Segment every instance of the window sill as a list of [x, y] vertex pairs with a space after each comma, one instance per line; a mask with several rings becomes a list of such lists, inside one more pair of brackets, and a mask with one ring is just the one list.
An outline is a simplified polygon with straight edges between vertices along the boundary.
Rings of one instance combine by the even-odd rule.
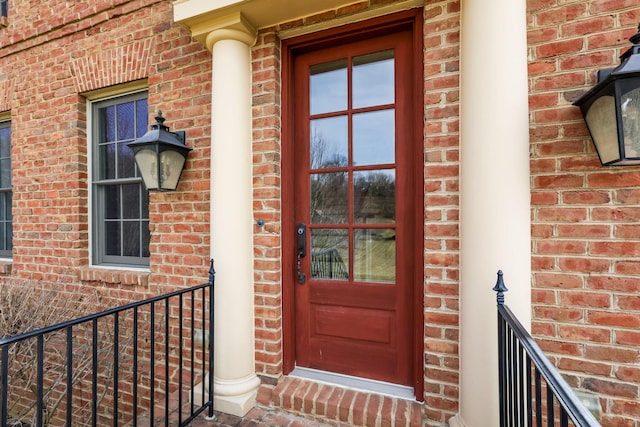
[[148, 287], [150, 272], [147, 270], [137, 270], [119, 269], [95, 267], [87, 267], [79, 269], [79, 277], [82, 282], [96, 282], [108, 284], [114, 284], [134, 286]]
[[0, 28], [9, 26], [8, 25], [8, 18], [5, 16], [0, 16]]

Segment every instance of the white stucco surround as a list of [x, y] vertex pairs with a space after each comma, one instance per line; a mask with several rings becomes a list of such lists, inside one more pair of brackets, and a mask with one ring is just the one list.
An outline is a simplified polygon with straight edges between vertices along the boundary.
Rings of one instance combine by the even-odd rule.
[[[461, 67], [461, 280], [460, 413], [449, 422], [455, 426], [497, 426], [497, 359], [495, 295], [490, 291], [498, 269], [504, 269], [506, 283], [510, 290], [507, 295], [509, 306], [521, 319], [530, 320], [530, 218], [526, 32], [525, 0], [462, 0]], [[254, 368], [253, 245], [251, 137], [251, 87], [250, 48], [255, 39], [255, 29], [337, 8], [354, 2], [346, 0], [304, 1], [296, 0], [177, 0], [174, 4], [174, 18], [212, 51], [213, 83], [212, 107], [211, 218], [211, 253], [216, 262], [215, 401], [217, 410], [242, 416], [253, 406], [259, 381]], [[374, 8], [361, 14], [294, 30], [279, 36], [289, 37], [422, 5], [422, 0], [407, 0]]]

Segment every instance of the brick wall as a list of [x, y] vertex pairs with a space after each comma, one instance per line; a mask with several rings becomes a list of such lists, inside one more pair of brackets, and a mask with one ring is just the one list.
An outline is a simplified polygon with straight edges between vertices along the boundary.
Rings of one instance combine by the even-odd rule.
[[595, 82], [595, 70], [617, 65], [619, 55], [629, 47], [628, 37], [634, 34], [640, 18], [640, 9], [635, 1], [594, 1], [574, 0], [565, 2], [529, 0], [528, 12], [533, 260], [533, 331], [541, 346], [563, 371], [570, 384], [600, 396], [604, 417], [603, 426], [640, 426], [640, 336], [640, 278], [640, 227], [636, 224], [640, 214], [639, 168], [614, 168], [601, 166], [578, 109], [570, 104]]
[[[34, 0], [13, 3], [0, 40], [0, 106], [11, 115], [12, 133], [14, 248], [11, 269], [7, 268], [3, 280], [28, 279], [69, 292], [81, 292], [88, 287], [97, 288], [114, 299], [113, 304], [206, 281], [208, 272], [209, 244], [209, 154], [211, 77], [210, 54], [185, 31], [172, 23], [171, 2], [155, 0], [136, 1], [66, 2], [55, 8]], [[158, 108], [163, 111], [171, 129], [187, 129], [187, 144], [193, 148], [180, 184], [180, 192], [152, 194], [150, 203], [151, 241], [150, 273], [89, 268], [89, 213], [87, 116], [87, 92], [146, 79], [149, 95], [150, 124]]]
[[424, 28], [425, 120], [424, 128], [425, 146], [424, 192], [425, 196], [425, 255], [424, 264], [425, 286], [424, 294], [425, 318], [425, 408], [430, 425], [442, 425], [458, 412], [459, 376], [459, 203], [459, 47], [460, 1], [427, 1], [424, 10], [425, 23]]

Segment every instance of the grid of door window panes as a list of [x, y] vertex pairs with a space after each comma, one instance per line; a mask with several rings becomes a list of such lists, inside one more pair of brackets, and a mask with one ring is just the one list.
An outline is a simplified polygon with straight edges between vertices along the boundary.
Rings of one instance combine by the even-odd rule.
[[149, 229], [149, 196], [136, 165], [133, 153], [126, 144], [146, 134], [148, 122], [147, 92], [98, 102], [93, 104], [94, 129], [93, 162], [94, 209], [93, 244], [95, 264], [148, 266], [150, 236]]
[[10, 121], [0, 122], [0, 256], [5, 257], [11, 257], [12, 247], [12, 198], [11, 175], [11, 130]]
[[4, 16], [4, 17], [8, 16], [8, 0], [0, 0], [0, 16]]

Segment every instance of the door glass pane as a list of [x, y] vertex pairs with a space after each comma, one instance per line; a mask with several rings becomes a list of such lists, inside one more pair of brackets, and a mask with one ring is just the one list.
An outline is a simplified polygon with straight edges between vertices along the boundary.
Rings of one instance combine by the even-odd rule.
[[353, 108], [360, 108], [394, 103], [395, 98], [394, 89], [394, 50], [385, 51], [354, 57], [353, 62]]
[[354, 279], [360, 281], [378, 282], [387, 283], [395, 283], [396, 269], [396, 249], [395, 240], [396, 234], [394, 229], [359, 229], [354, 231]]
[[395, 159], [395, 109], [389, 109], [387, 110], [378, 111], [356, 114], [353, 117], [353, 164], [361, 166], [364, 165], [387, 164], [394, 163]]
[[310, 204], [311, 223], [316, 224], [343, 224], [347, 223], [348, 215], [348, 176], [346, 172], [334, 172], [332, 173], [317, 173], [311, 175]]
[[348, 120], [346, 115], [336, 117], [312, 120], [310, 123], [310, 159], [311, 168], [316, 169], [341, 166], [346, 166], [348, 161]]
[[311, 274], [312, 278], [341, 280], [348, 280], [348, 234], [347, 230], [326, 229], [311, 229]]
[[338, 60], [316, 65], [310, 67], [310, 115], [346, 110], [347, 106], [347, 59]]
[[381, 170], [377, 171], [366, 171], [354, 172], [353, 186], [354, 188], [354, 222], [359, 223], [391, 224], [395, 222], [395, 170]]

